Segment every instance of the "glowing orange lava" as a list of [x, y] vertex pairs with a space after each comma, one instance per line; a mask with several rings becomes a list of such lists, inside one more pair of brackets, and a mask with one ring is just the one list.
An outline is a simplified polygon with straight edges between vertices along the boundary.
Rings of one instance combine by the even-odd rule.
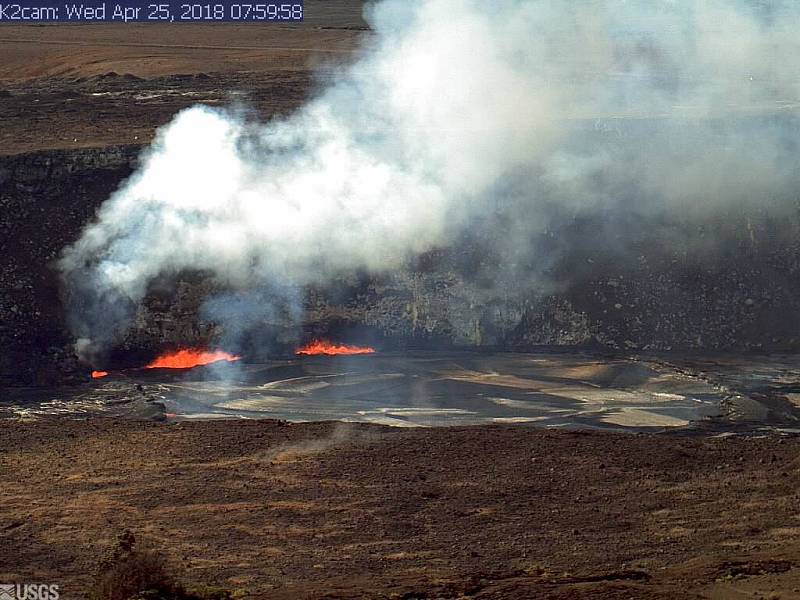
[[101, 378], [106, 377], [109, 373], [105, 371], [98, 371], [96, 370], [91, 372], [91, 377], [96, 379], [97, 378]]
[[176, 352], [161, 355], [145, 367], [148, 369], [158, 368], [179, 369], [186, 369], [198, 366], [205, 365], [221, 361], [233, 362], [242, 358], [220, 350], [214, 351], [210, 351], [199, 349], [184, 349]]
[[362, 347], [339, 344], [335, 344], [324, 340], [315, 340], [295, 351], [297, 355], [349, 355], [368, 354], [375, 353], [374, 349], [370, 347]]

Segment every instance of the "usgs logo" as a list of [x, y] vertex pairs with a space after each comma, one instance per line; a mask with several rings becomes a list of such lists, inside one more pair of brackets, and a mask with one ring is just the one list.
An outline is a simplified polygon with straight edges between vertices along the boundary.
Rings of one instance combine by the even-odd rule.
[[0, 584], [0, 600], [59, 600], [59, 586], [51, 584], [29, 584]]

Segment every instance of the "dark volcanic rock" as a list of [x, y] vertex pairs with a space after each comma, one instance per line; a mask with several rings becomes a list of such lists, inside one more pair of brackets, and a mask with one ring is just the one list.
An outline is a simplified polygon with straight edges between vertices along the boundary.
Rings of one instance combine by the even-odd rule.
[[[486, 274], [500, 270], [506, 259], [475, 251], [473, 240], [451, 249], [432, 251], [406, 271], [380, 277], [355, 274], [323, 289], [307, 290], [301, 334], [286, 321], [263, 319], [249, 323], [245, 350], [254, 356], [290, 350], [299, 337], [329, 336], [342, 341], [368, 340], [383, 348], [433, 347], [487, 347], [518, 350], [544, 345], [604, 347], [622, 351], [685, 349], [764, 350], [796, 350], [800, 339], [800, 216], [778, 220], [750, 215], [723, 225], [660, 224], [660, 237], [715, 239], [714, 252], [696, 252], [654, 240], [649, 223], [632, 214], [622, 228], [626, 237], [609, 244], [599, 214], [568, 222], [556, 233], [559, 249], [548, 257], [548, 268], [487, 284]], [[130, 174], [140, 148], [128, 146], [37, 153], [0, 157], [0, 369], [0, 383], [47, 383], [88, 374], [71, 353], [72, 339], [65, 328], [59, 281], [52, 265], [64, 246], [74, 241], [108, 195]], [[155, 352], [171, 346], [200, 345], [224, 338], [227, 332], [200, 317], [203, 298], [222, 290], [197, 272], [174, 282], [159, 282], [137, 314], [134, 325], [108, 359], [116, 365], [140, 364]]]
[[78, 365], [70, 350], [71, 340], [64, 328], [59, 283], [53, 264], [63, 247], [77, 237], [83, 225], [92, 219], [98, 206], [130, 172], [138, 151], [138, 147], [112, 147], [108, 148], [46, 152], [0, 157], [0, 340], [3, 350], [0, 354], [0, 382], [35, 383], [52, 383], [86, 370]]

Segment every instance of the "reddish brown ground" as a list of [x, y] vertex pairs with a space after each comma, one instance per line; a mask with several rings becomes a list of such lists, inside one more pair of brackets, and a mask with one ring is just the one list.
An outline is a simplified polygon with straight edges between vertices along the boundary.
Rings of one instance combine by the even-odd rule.
[[169, 556], [174, 570], [187, 582], [218, 584], [253, 598], [647, 598], [800, 598], [800, 440], [691, 438], [559, 432], [510, 427], [409, 430], [327, 424], [284, 425], [276, 422], [203, 422], [168, 425], [96, 419], [88, 422], [1, 423], [0, 427], [3, 485], [0, 495], [0, 581], [56, 581], [73, 598], [89, 587], [99, 560], [125, 528]]
[[169, 121], [176, 111], [199, 102], [214, 106], [242, 102], [264, 119], [296, 108], [313, 88], [315, 78], [324, 78], [335, 65], [350, 63], [362, 42], [370, 35], [362, 18], [362, 0], [306, 0], [306, 21], [296, 25], [262, 24], [102, 24], [1, 25], [0, 34], [0, 155], [57, 148], [94, 147], [115, 144], [143, 144], [149, 141], [157, 127]]

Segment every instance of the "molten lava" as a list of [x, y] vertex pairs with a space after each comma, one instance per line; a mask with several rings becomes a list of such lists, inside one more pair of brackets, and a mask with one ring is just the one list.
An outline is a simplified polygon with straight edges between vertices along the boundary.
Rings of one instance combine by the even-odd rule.
[[335, 344], [324, 340], [315, 340], [295, 351], [297, 355], [349, 355], [368, 354], [375, 353], [374, 349], [370, 347], [362, 347], [339, 344]]
[[105, 371], [98, 371], [96, 370], [91, 372], [91, 377], [95, 379], [97, 378], [101, 378], [106, 377], [109, 373]]
[[220, 350], [214, 351], [210, 351], [199, 349], [184, 349], [176, 352], [161, 355], [145, 367], [148, 369], [158, 368], [179, 369], [186, 369], [198, 366], [205, 365], [221, 361], [234, 362], [242, 358]]

